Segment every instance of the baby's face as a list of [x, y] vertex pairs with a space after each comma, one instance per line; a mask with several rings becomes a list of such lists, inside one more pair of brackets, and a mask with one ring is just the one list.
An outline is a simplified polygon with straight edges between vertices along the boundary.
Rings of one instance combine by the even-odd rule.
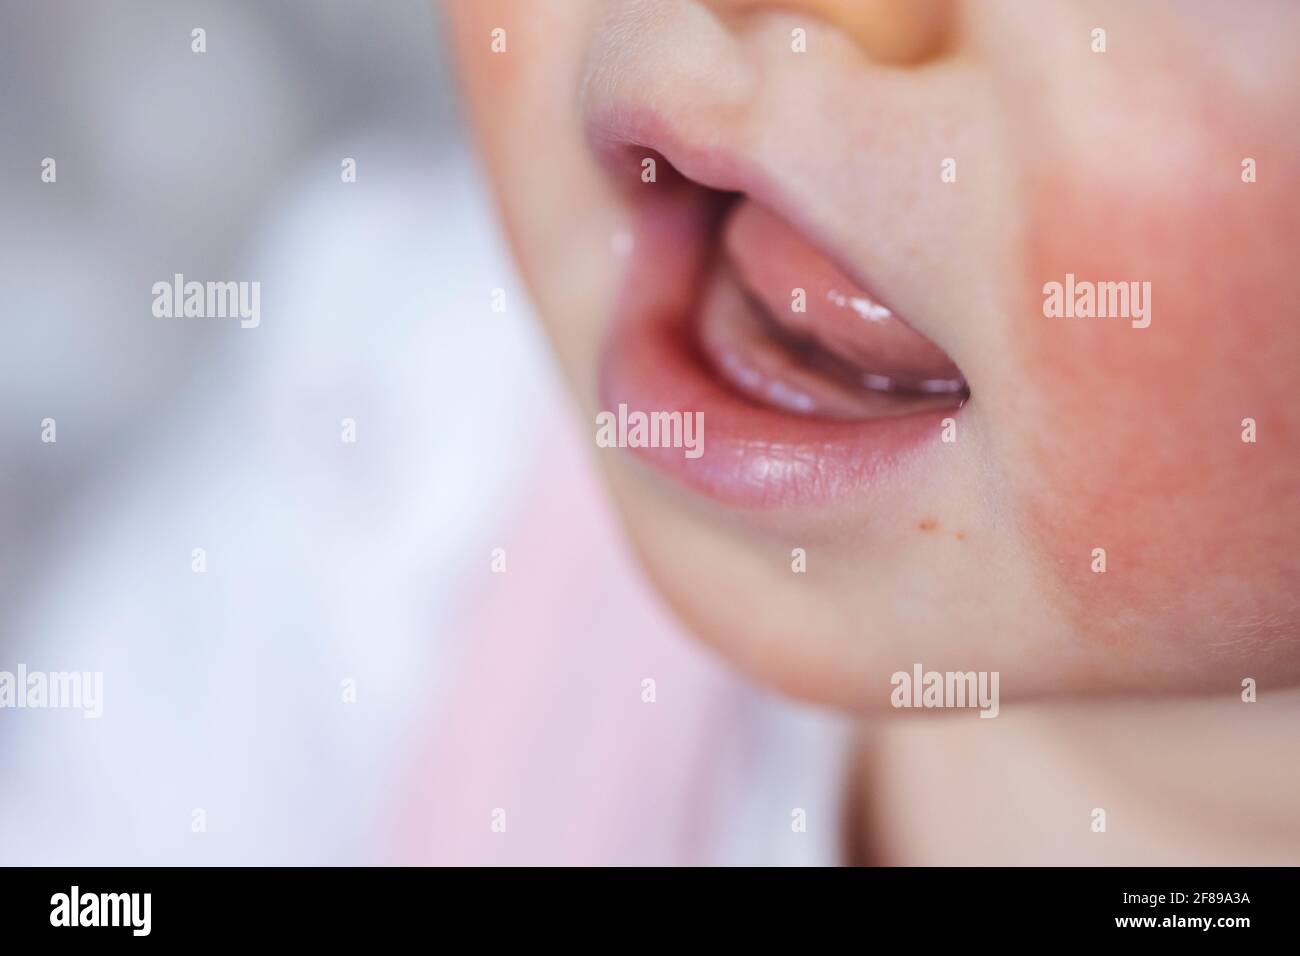
[[[1003, 697], [1107, 691], [1238, 691], [1243, 677], [1274, 685], [1300, 680], [1300, 405], [1292, 397], [1300, 364], [1300, 311], [1294, 291], [1300, 221], [1300, 62], [1294, 55], [1300, 8], [1294, 3], [851, 0], [447, 0], [468, 105], [519, 263], [572, 386], [633, 540], [655, 583], [696, 633], [764, 682], [863, 712], [887, 706], [895, 670], [999, 670]], [[665, 429], [655, 449], [597, 447], [598, 413], [702, 412], [703, 443]], [[605, 438], [638, 440], [606, 419]]]

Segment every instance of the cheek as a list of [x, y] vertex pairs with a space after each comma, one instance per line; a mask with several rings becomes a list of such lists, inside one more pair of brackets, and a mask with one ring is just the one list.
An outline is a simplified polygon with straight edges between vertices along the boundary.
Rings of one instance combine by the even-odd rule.
[[[450, 0], [460, 82], [465, 93], [479, 154], [486, 164], [514, 260], [527, 284], [530, 301], [546, 324], [563, 366], [584, 382], [593, 380], [598, 324], [611, 293], [614, 263], [611, 238], [617, 229], [613, 206], [601, 189], [601, 178], [583, 142], [577, 92], [593, 19], [601, 7], [592, 0], [535, 1], [531, 0]], [[493, 30], [504, 29], [505, 50], [493, 52]], [[518, 301], [521, 290], [510, 288], [511, 301]], [[563, 241], [557, 241], [557, 224], [563, 224]]]
[[[1272, 166], [1270, 182], [1240, 182], [1241, 145], [1230, 135], [1215, 135], [1205, 154], [1192, 165], [1171, 156], [1167, 177], [1125, 181], [1122, 169], [1083, 171], [1067, 162], [1033, 178], [1025, 254], [1025, 284], [1016, 337], [1028, 393], [1018, 401], [1030, 476], [1022, 491], [1024, 530], [1054, 575], [1079, 633], [1111, 646], [1155, 639], [1180, 642], [1262, 639], [1295, 633], [1300, 572], [1294, 556], [1298, 516], [1297, 450], [1300, 424], [1292, 394], [1300, 353], [1289, 260], [1297, 238], [1297, 199], [1282, 185], [1295, 175], [1283, 150], [1258, 160]], [[1133, 328], [1128, 318], [1044, 317], [1044, 282], [1064, 282], [1068, 272], [1079, 282], [1150, 281], [1150, 327]], [[1258, 422], [1258, 442], [1242, 442], [1244, 418]], [[1105, 549], [1106, 573], [1093, 571], [1094, 548]]]

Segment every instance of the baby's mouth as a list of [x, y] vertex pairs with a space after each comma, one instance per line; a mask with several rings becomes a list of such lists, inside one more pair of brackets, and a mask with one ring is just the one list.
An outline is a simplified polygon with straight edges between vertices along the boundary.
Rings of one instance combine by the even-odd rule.
[[739, 197], [727, 211], [719, 228], [717, 261], [704, 286], [695, 332], [701, 353], [717, 375], [744, 398], [796, 415], [836, 421], [855, 421], [908, 414], [927, 409], [959, 406], [969, 393], [961, 371], [943, 351], [896, 316], [872, 294], [858, 287], [799, 233], [774, 214], [746, 197]]
[[[686, 457], [680, 448], [628, 443], [641, 458], [719, 501], [746, 509], [804, 507], [877, 487], [938, 444], [950, 418], [970, 397], [964, 375], [943, 350], [847, 274], [836, 258], [794, 225], [801, 213], [783, 190], [738, 158], [719, 152], [678, 147], [657, 124], [641, 132], [595, 125], [592, 145], [627, 193], [632, 234], [631, 251], [602, 349], [598, 378], [599, 410], [690, 415], [701, 423], [702, 449], [699, 457]], [[641, 183], [636, 173], [644, 155], [657, 152], [661, 161], [657, 183]]]

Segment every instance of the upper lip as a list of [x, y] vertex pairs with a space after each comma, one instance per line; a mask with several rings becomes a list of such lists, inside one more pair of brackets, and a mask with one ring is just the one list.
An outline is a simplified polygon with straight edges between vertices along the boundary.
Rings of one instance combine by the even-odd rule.
[[[615, 102], [589, 93], [584, 99], [586, 136], [593, 152], [615, 181], [626, 181], [630, 160], [641, 160], [637, 149], [648, 149], [660, 155], [680, 174], [697, 185], [720, 192], [745, 194], [784, 218], [817, 242], [814, 225], [781, 186], [778, 179], [742, 153], [715, 139], [705, 142], [693, 142], [684, 137], [674, 125], [651, 106], [635, 103]], [[859, 278], [849, 264], [838, 261], [832, 253], [831, 258], [848, 275]]]

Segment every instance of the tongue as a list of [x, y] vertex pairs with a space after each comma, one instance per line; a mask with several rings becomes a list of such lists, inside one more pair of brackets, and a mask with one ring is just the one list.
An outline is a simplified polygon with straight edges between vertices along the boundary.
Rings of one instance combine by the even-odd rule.
[[[809, 341], [842, 360], [860, 376], [860, 385], [873, 390], [949, 394], [961, 393], [966, 386], [959, 370], [943, 351], [896, 317], [890, 310], [854, 284], [826, 258], [782, 220], [751, 201], [742, 199], [729, 214], [724, 227], [724, 248], [742, 284], [780, 329], [796, 338]], [[796, 311], [795, 289], [804, 289], [804, 311]]]

